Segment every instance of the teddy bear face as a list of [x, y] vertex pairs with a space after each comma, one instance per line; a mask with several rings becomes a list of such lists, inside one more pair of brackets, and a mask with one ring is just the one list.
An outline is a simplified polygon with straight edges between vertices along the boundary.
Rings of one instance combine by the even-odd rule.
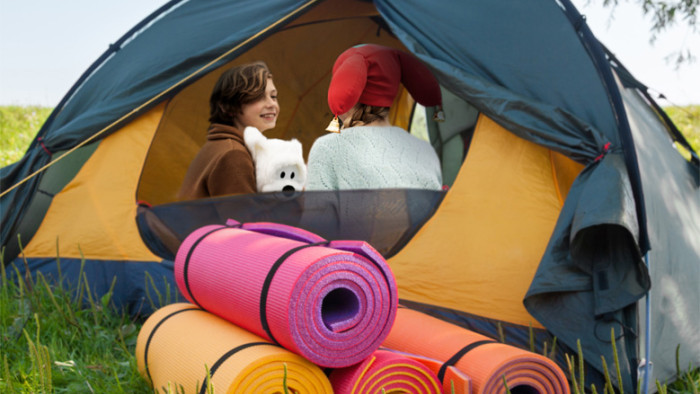
[[289, 192], [302, 191], [305, 185], [304, 179], [305, 177], [303, 169], [297, 164], [282, 166], [270, 169], [276, 173], [270, 174], [264, 178], [271, 180], [261, 185], [260, 191], [263, 192], [278, 191]]
[[256, 183], [258, 192], [269, 192], [280, 191], [289, 192], [300, 191], [305, 188], [307, 176], [307, 168], [303, 159], [302, 144], [297, 140], [267, 139], [256, 129], [248, 126], [244, 131], [244, 140], [254, 160], [256, 172]]

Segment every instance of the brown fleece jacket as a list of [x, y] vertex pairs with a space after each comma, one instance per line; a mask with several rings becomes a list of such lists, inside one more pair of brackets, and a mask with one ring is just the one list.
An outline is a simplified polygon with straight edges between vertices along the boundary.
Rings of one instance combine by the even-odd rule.
[[232, 194], [254, 193], [256, 190], [254, 162], [244, 143], [243, 132], [232, 126], [214, 123], [209, 126], [207, 140], [191, 163], [177, 197], [184, 199], [189, 199], [209, 197]]

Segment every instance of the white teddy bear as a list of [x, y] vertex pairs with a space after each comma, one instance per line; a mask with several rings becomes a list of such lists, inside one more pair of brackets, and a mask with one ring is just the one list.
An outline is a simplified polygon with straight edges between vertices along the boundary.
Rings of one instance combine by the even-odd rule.
[[244, 132], [244, 141], [252, 156], [255, 165], [257, 192], [281, 191], [288, 192], [301, 191], [306, 187], [307, 168], [303, 158], [302, 145], [297, 139], [288, 140], [274, 139], [268, 139], [256, 127], [245, 127]]

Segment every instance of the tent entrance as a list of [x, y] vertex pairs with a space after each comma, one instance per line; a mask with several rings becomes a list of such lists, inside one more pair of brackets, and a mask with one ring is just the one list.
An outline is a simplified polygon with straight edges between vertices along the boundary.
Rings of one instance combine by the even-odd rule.
[[[215, 81], [224, 70], [233, 65], [259, 60], [265, 61], [271, 68], [279, 94], [281, 110], [277, 128], [266, 133], [269, 137], [301, 140], [306, 154], [332, 117], [325, 101], [333, 61], [345, 48], [362, 43], [374, 43], [406, 49], [386, 27], [372, 3], [328, 1], [320, 4], [282, 29], [273, 33], [234, 59], [185, 88], [170, 100], [154, 137], [141, 176], [136, 198], [154, 207], [140, 209], [139, 226], [143, 237], [153, 252], [165, 258], [173, 258], [178, 245], [191, 231], [206, 224], [222, 223], [230, 217], [239, 221], [271, 221], [301, 227], [328, 239], [358, 239], [367, 241], [387, 257], [395, 268], [404, 297], [412, 301], [464, 311], [525, 326], [531, 323], [538, 325], [522, 306], [523, 297], [548, 243], [569, 188], [582, 166], [548, 149], [517, 137], [484, 115], [444, 86], [446, 123], [432, 123], [430, 109], [417, 108], [405, 94], [400, 97], [391, 121], [431, 141], [442, 160], [445, 183], [451, 187], [447, 193], [411, 190], [371, 190], [332, 192], [274, 193], [224, 197], [194, 201], [177, 201], [176, 195], [190, 161], [204, 142], [208, 121], [208, 98]], [[480, 302], [486, 291], [478, 283], [502, 283], [504, 292], [488, 303]], [[427, 283], [449, 288], [450, 281], [458, 281], [453, 292], [421, 288]], [[467, 286], [463, 283], [465, 278], [483, 278]], [[455, 251], [435, 253], [435, 245]], [[446, 269], [435, 270], [436, 264]]]
[[[302, 143], [306, 156], [315, 138], [325, 133], [325, 128], [332, 117], [326, 99], [332, 65], [339, 53], [351, 46], [363, 43], [375, 43], [392, 47], [403, 48], [402, 44], [387, 30], [372, 3], [361, 1], [328, 1], [320, 4], [295, 21], [269, 36], [230, 62], [216, 69], [185, 88], [170, 100], [151, 145], [141, 176], [136, 199], [154, 205], [177, 201], [176, 195], [189, 164], [205, 140], [209, 114], [209, 96], [216, 81], [223, 71], [235, 65], [261, 60], [267, 63], [272, 72], [278, 93], [281, 110], [276, 128], [265, 133], [267, 137], [287, 139], [296, 138]], [[402, 111], [403, 124], [408, 125], [411, 108]]]

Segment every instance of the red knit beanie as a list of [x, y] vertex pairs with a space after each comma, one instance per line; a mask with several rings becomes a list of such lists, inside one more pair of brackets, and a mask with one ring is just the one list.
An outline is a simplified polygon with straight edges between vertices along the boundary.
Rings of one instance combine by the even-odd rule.
[[439, 84], [428, 68], [411, 54], [392, 48], [372, 44], [368, 44], [350, 48], [345, 51], [337, 58], [332, 71], [332, 77], [328, 92], [328, 104], [334, 115], [342, 115], [351, 109], [355, 104], [360, 103], [373, 106], [390, 107], [398, 91], [401, 82], [417, 102], [425, 106], [441, 106], [441, 96]]

